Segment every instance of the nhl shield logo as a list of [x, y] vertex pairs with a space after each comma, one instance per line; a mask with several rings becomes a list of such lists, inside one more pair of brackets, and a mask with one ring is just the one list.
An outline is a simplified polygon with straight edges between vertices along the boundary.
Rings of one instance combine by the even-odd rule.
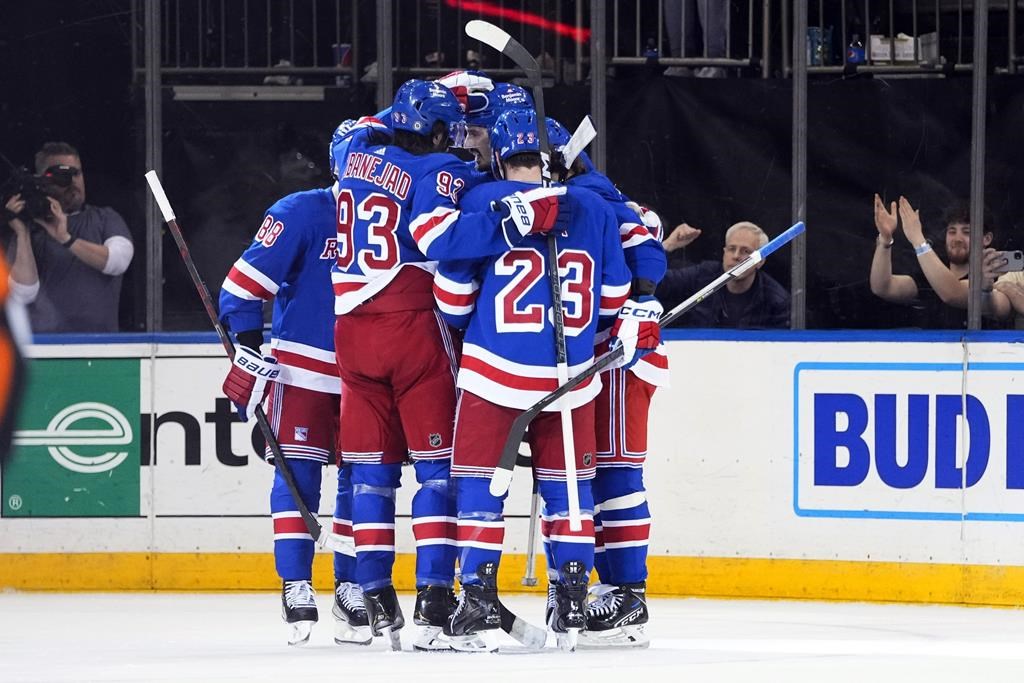
[[429, 444], [432, 448], [436, 448], [440, 447], [442, 443], [442, 439], [440, 434], [436, 433], [430, 433], [428, 440]]
[[584, 467], [590, 467], [593, 461], [593, 456], [591, 452], [587, 452], [583, 454], [582, 461]]

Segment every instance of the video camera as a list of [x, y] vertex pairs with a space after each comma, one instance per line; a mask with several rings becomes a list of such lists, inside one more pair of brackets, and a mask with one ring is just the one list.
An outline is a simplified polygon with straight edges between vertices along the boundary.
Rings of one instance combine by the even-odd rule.
[[15, 168], [10, 177], [0, 189], [0, 209], [12, 196], [20, 194], [26, 205], [18, 217], [30, 222], [34, 219], [44, 220], [52, 215], [49, 198], [61, 189], [71, 186], [74, 176], [81, 172], [78, 169], [64, 165], [56, 165], [48, 168], [40, 175], [34, 175], [24, 168]]

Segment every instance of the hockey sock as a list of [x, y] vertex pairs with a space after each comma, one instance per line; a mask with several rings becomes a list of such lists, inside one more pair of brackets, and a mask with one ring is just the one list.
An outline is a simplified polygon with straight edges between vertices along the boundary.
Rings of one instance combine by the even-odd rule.
[[[296, 504], [280, 472], [276, 470], [270, 497], [270, 506], [273, 520], [275, 565], [278, 575], [284, 580], [311, 580], [314, 543], [299, 512]], [[321, 480], [323, 465], [317, 461], [302, 459], [287, 459], [302, 499], [309, 509], [315, 512], [319, 506]]]
[[459, 477], [455, 479], [458, 490], [458, 536], [459, 564], [462, 569], [461, 580], [462, 585], [480, 584], [481, 580], [476, 573], [476, 569], [485, 563], [492, 562], [496, 565], [500, 563], [505, 527], [503, 515], [504, 497], [496, 498], [489, 493], [490, 480], [486, 478], [472, 477]]
[[353, 503], [352, 507], [353, 529], [357, 552], [355, 578], [365, 592], [374, 590], [390, 585], [395, 551], [395, 490], [400, 486], [401, 464], [357, 464], [352, 464]]
[[643, 469], [626, 467], [599, 468], [593, 486], [597, 513], [596, 520], [598, 543], [595, 562], [601, 582], [616, 585], [640, 583], [647, 579], [647, 562], [650, 516], [643, 481]]
[[[338, 469], [335, 510], [333, 520], [333, 533], [352, 540], [352, 491], [351, 472], [352, 464], [342, 464]], [[336, 552], [334, 556], [334, 578], [340, 582], [355, 582], [355, 556]]]
[[455, 561], [457, 552], [456, 539], [456, 523], [457, 513], [455, 492], [449, 484], [449, 459], [417, 461], [414, 466], [419, 488], [412, 500], [412, 523], [416, 546], [416, 586], [437, 585], [451, 587], [454, 582]]
[[567, 491], [565, 481], [540, 480], [539, 490], [544, 501], [542, 516], [542, 535], [545, 541], [550, 567], [559, 569], [570, 561], [582, 561], [587, 573], [593, 567], [594, 557], [594, 545], [593, 500], [590, 480], [579, 480], [578, 486], [582, 523], [582, 531], [572, 531], [569, 524]]

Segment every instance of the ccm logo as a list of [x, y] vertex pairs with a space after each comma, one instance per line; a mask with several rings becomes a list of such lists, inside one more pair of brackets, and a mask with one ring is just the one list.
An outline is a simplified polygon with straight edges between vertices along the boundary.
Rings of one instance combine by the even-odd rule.
[[646, 319], [657, 320], [661, 318], [658, 312], [650, 309], [637, 307], [626, 303], [621, 309], [620, 315], [644, 320]]

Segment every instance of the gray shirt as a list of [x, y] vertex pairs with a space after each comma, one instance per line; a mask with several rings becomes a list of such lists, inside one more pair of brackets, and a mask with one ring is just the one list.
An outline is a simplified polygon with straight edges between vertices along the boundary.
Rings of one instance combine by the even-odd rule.
[[[32, 228], [32, 244], [39, 276], [40, 288], [36, 300], [28, 306], [33, 333], [72, 332], [115, 332], [119, 331], [118, 314], [122, 276], [107, 275], [89, 266], [53, 239], [38, 225]], [[131, 235], [122, 217], [113, 208], [85, 205], [82, 210], [67, 217], [69, 235], [101, 245], [112, 236], [119, 236], [131, 240]], [[8, 256], [13, 262], [14, 254], [12, 250]], [[14, 249], [13, 240], [9, 248]]]

